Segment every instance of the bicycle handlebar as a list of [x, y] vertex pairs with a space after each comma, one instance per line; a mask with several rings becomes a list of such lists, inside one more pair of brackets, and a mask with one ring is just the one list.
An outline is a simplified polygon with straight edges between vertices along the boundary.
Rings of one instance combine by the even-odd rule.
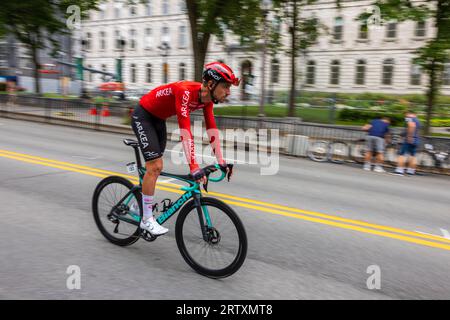
[[[218, 164], [214, 164], [216, 165], [211, 165], [203, 168], [204, 171], [207, 178], [207, 183], [203, 185], [203, 186], [206, 192], [207, 190], [207, 186], [209, 181], [215, 182], [219, 182], [222, 181], [226, 176], [229, 182], [230, 178], [233, 172], [233, 164], [227, 164], [228, 169], [229, 169], [227, 174], [227, 171], [222, 169]], [[198, 187], [198, 183], [196, 183], [190, 187], [182, 187], [181, 189], [184, 191], [193, 191], [197, 189]], [[222, 172], [221, 176], [217, 178], [209, 178], [210, 174], [217, 171], [217, 170], [221, 170]]]

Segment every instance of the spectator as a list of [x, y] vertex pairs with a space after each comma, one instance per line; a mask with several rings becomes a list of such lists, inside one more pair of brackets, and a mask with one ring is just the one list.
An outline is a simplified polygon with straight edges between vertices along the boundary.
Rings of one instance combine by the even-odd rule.
[[414, 175], [416, 171], [416, 150], [419, 143], [419, 135], [420, 123], [416, 115], [413, 111], [410, 110], [405, 113], [405, 130], [403, 134], [404, 140], [399, 151], [399, 155], [398, 160], [397, 167], [394, 172], [399, 175], [403, 175], [405, 168], [405, 161], [406, 159], [405, 154], [409, 154], [410, 156], [408, 159], [408, 167], [406, 171], [407, 174]]
[[374, 169], [375, 172], [385, 172], [382, 167], [384, 159], [385, 140], [389, 139], [389, 131], [390, 119], [387, 117], [383, 117], [379, 119], [372, 120], [370, 124], [366, 124], [362, 129], [369, 132], [366, 138], [367, 146], [367, 152], [365, 156], [365, 161], [363, 169], [369, 171], [371, 170], [371, 162], [373, 155], [373, 151], [374, 151], [376, 158]]

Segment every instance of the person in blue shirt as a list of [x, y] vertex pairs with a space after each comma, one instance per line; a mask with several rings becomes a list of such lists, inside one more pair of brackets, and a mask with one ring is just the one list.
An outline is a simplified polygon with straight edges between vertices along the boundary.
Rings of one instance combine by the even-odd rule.
[[362, 129], [369, 132], [366, 138], [367, 150], [365, 157], [365, 163], [363, 169], [369, 171], [371, 170], [371, 162], [374, 152], [376, 156], [376, 160], [374, 168], [374, 172], [385, 172], [382, 167], [384, 160], [384, 155], [385, 143], [388, 138], [389, 140], [389, 131], [390, 119], [387, 117], [383, 117], [379, 119], [372, 120], [370, 124], [366, 124]]
[[404, 140], [399, 151], [399, 156], [397, 162], [397, 167], [394, 172], [399, 175], [403, 175], [405, 170], [405, 166], [406, 154], [411, 155], [408, 159], [408, 167], [406, 171], [407, 174], [414, 175], [416, 171], [416, 151], [420, 141], [419, 138], [419, 132], [421, 125], [416, 115], [413, 111], [407, 111], [405, 114], [405, 125]]

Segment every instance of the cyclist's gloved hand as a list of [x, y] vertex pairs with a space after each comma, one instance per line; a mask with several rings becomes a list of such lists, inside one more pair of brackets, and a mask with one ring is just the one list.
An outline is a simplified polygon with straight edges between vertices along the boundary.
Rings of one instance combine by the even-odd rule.
[[198, 168], [196, 169], [195, 169], [190, 173], [193, 178], [196, 182], [201, 182], [205, 183], [206, 181], [206, 175], [203, 169], [199, 168]]
[[221, 163], [219, 163], [219, 166], [221, 170], [222, 171], [226, 173], [228, 170], [228, 166], [226, 162], [224, 161]]

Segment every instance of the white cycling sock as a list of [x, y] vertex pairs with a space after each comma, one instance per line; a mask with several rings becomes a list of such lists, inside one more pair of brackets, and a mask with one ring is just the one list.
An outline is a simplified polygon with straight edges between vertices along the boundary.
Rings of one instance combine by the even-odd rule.
[[153, 217], [153, 210], [154, 200], [154, 196], [145, 195], [142, 193], [143, 212], [143, 216], [144, 220], [148, 220], [149, 218]]

